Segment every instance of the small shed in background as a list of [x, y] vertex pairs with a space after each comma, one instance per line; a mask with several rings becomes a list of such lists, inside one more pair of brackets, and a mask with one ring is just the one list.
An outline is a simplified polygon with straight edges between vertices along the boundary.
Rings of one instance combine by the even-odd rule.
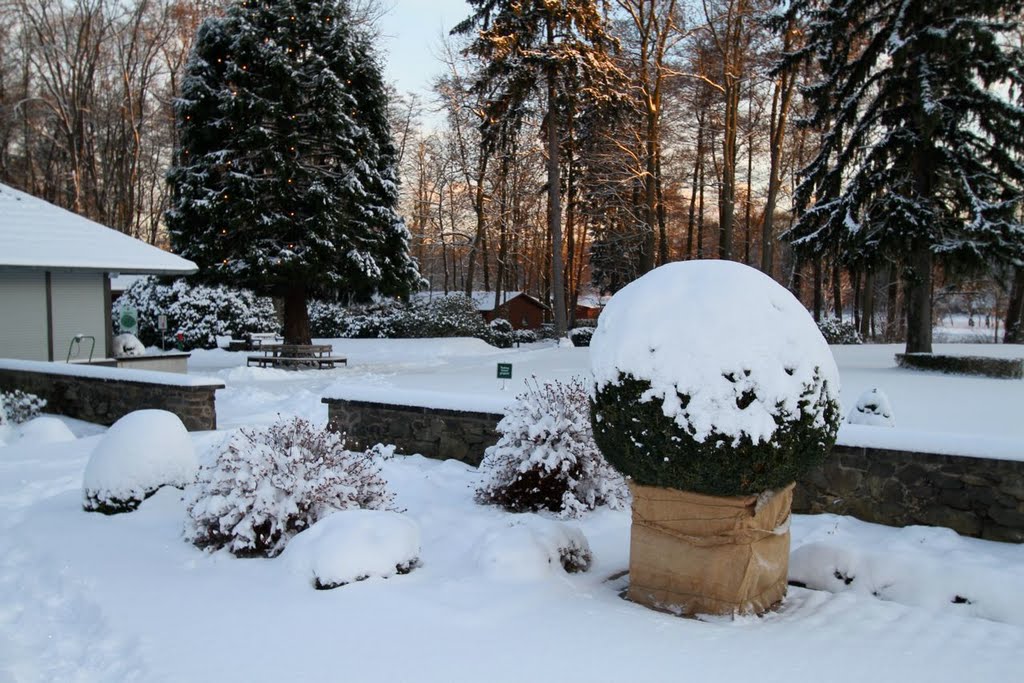
[[124, 274], [165, 274], [182, 275], [196, 272], [197, 266], [192, 262], [0, 183], [0, 348], [0, 357], [29, 360], [64, 360], [76, 334], [95, 337], [95, 356], [109, 356], [111, 352], [111, 303], [110, 276]]
[[[503, 318], [509, 321], [515, 329], [537, 329], [546, 321], [550, 308], [532, 296], [520, 291], [502, 292], [496, 308], [496, 292], [474, 291], [471, 296], [475, 306], [488, 323], [497, 318]], [[414, 294], [412, 298], [418, 301], [428, 301], [451, 295], [465, 295], [461, 292], [450, 292], [428, 291]]]

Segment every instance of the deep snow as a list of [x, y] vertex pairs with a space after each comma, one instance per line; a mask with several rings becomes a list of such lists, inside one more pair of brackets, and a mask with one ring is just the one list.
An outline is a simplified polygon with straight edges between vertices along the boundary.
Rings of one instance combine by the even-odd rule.
[[[529, 552], [531, 534], [516, 527], [541, 528], [552, 520], [532, 515], [512, 515], [472, 502], [480, 474], [461, 463], [400, 456], [384, 464], [399, 509], [420, 528], [420, 565], [407, 575], [368, 579], [330, 591], [317, 591], [295, 576], [285, 559], [239, 560], [224, 552], [207, 554], [182, 541], [185, 508], [180, 491], [164, 488], [132, 514], [110, 517], [82, 512], [80, 492], [85, 464], [103, 429], [63, 418], [78, 440], [54, 443], [19, 439], [0, 449], [0, 681], [582, 681], [958, 681], [1006, 681], [1019, 679], [1024, 639], [1024, 546], [965, 539], [948, 530], [919, 527], [891, 529], [836, 516], [797, 516], [793, 521], [794, 570], [805, 583], [829, 590], [792, 588], [780, 611], [766, 617], [693, 621], [653, 612], [619, 598], [628, 561], [629, 511], [600, 510], [565, 525], [585, 535], [594, 556], [589, 572], [569, 575], [550, 563], [550, 553]], [[510, 395], [528, 373], [564, 379], [587, 367], [587, 350], [537, 346], [504, 352], [469, 342], [338, 340], [334, 352], [349, 356], [349, 369], [290, 372], [244, 368], [244, 355], [217, 351], [194, 354], [192, 371], [226, 381], [217, 398], [221, 432], [191, 434], [197, 453], [208, 453], [235, 426], [269, 424], [279, 414], [298, 414], [323, 423], [327, 408], [318, 401], [326, 388], [371, 384], [401, 394], [404, 389], [444, 390], [463, 397]], [[844, 415], [862, 392], [876, 386], [886, 391], [899, 418], [898, 429], [858, 428], [893, 433], [918, 429], [918, 446], [938, 429], [957, 432], [966, 444], [986, 432], [1012, 444], [1024, 444], [1024, 427], [1018, 417], [1024, 382], [917, 374], [894, 367], [895, 346], [835, 348], [842, 378]], [[498, 360], [514, 362], [516, 380], [503, 394], [493, 366]], [[856, 577], [850, 584], [834, 579], [835, 573]], [[964, 350], [1008, 352], [1003, 346]]]

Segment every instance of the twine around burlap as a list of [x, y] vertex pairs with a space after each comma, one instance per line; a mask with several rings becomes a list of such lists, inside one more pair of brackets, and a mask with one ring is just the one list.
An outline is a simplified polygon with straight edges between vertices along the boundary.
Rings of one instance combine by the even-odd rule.
[[786, 592], [790, 537], [789, 524], [793, 484], [769, 496], [718, 497], [630, 483], [633, 505], [631, 540], [629, 599], [654, 608], [684, 615], [762, 613], [781, 601]]

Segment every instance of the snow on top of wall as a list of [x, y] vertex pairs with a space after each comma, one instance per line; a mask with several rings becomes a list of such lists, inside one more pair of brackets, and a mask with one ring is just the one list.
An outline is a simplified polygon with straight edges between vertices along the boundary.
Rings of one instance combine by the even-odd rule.
[[0, 358], [0, 370], [7, 370], [54, 374], [66, 376], [139, 383], [157, 384], [184, 387], [215, 387], [222, 388], [226, 385], [220, 380], [211, 378], [167, 372], [138, 370], [99, 366], [74, 363], [35, 361]]
[[[804, 388], [815, 385], [816, 372], [825, 381], [829, 395], [839, 396], [839, 373], [831, 351], [808, 312], [790, 292], [756, 269], [731, 261], [709, 260], [672, 263], [655, 269], [619, 291], [605, 307], [589, 347], [596, 389], [619, 382], [624, 374], [651, 383], [643, 398], [660, 402], [664, 413], [701, 442], [713, 432], [739, 439], [744, 433], [756, 443], [770, 440], [776, 429], [775, 414], [797, 415]], [[751, 402], [739, 400], [750, 393], [757, 399]], [[815, 396], [811, 396], [808, 410], [814, 410]]]
[[1001, 460], [1024, 461], [1024, 443], [1020, 438], [1003, 437], [894, 428], [885, 428], [874, 425], [854, 424], [841, 424], [835, 445], [848, 447], [881, 449]]
[[194, 263], [13, 188], [0, 183], [0, 266], [83, 269], [130, 273], [188, 274], [198, 270]]
[[398, 389], [386, 386], [361, 386], [340, 382], [327, 388], [324, 394], [326, 400], [334, 399], [375, 403], [399, 406], [449, 410], [480, 413], [504, 414], [508, 405], [515, 399], [512, 395], [499, 396], [474, 392], [465, 392], [455, 393], [450, 391], [417, 389]]

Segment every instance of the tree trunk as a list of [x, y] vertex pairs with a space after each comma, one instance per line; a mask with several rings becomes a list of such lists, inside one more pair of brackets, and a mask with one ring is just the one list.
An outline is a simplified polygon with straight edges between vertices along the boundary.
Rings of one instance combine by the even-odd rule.
[[909, 255], [909, 272], [907, 282], [907, 297], [906, 314], [907, 330], [906, 353], [932, 353], [932, 313], [931, 309], [932, 269], [932, 254], [927, 245], [919, 245]]
[[290, 283], [284, 291], [284, 324], [283, 335], [285, 343], [292, 344], [311, 344], [311, 337], [307, 306], [307, 293], [304, 285], [296, 283]]
[[1009, 300], [1005, 322], [1004, 343], [1012, 343], [1019, 344], [1024, 343], [1024, 267], [1016, 267], [1014, 275], [1014, 279]]
[[833, 305], [834, 317], [841, 321], [843, 317], [842, 284], [842, 270], [837, 261], [834, 261], [833, 264], [831, 278], [833, 301]]
[[821, 257], [816, 255], [813, 264], [813, 317], [816, 323], [821, 321], [823, 305], [823, 281]]
[[871, 325], [874, 315], [874, 279], [872, 270], [865, 271], [863, 293], [862, 298], [860, 326], [860, 334], [863, 339], [867, 340], [871, 334]]
[[[548, 152], [547, 171], [548, 193], [548, 220], [551, 237], [551, 285], [555, 332], [556, 338], [561, 339], [566, 333], [565, 291], [562, 255], [562, 236], [560, 190], [560, 161], [558, 127], [557, 123], [556, 92], [557, 85], [555, 67], [550, 66], [547, 73], [548, 84], [547, 142]], [[554, 44], [553, 24], [548, 22], [548, 44]]]

